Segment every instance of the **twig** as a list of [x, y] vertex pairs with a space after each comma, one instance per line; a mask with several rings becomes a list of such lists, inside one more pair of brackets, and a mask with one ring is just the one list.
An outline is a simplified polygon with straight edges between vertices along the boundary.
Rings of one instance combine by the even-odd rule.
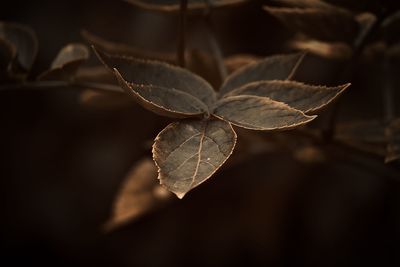
[[211, 14], [212, 8], [209, 0], [205, 0], [206, 4], [206, 13], [205, 11], [206, 23], [207, 29], [206, 30], [207, 38], [209, 42], [210, 47], [215, 58], [217, 62], [218, 68], [220, 75], [222, 81], [224, 81], [227, 76], [227, 71], [226, 66], [224, 62], [224, 57], [220, 46], [218, 41], [217, 41], [213, 23], [212, 22]]
[[177, 51], [178, 65], [184, 68], [186, 64], [185, 60], [186, 40], [186, 22], [187, 12], [188, 0], [180, 0], [180, 4], [179, 25], [179, 33]]

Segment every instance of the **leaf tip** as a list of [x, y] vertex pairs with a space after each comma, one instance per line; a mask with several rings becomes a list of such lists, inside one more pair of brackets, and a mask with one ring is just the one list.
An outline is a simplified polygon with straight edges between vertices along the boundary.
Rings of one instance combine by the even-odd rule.
[[187, 193], [178, 192], [174, 192], [174, 193], [179, 199], [183, 199], [183, 198], [186, 194]]

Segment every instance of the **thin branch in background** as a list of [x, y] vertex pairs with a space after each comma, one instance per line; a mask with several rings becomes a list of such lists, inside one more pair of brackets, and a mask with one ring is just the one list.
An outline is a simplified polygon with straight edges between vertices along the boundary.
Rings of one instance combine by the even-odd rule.
[[0, 86], [0, 91], [13, 90], [23, 89], [30, 88], [38, 89], [57, 88], [67, 88], [74, 87], [80, 89], [89, 89], [101, 91], [106, 92], [119, 93], [123, 93], [123, 91], [120, 87], [115, 85], [102, 83], [86, 82], [80, 82], [58, 81], [36, 81], [32, 82], [28, 82], [12, 84], [6, 84]]
[[212, 8], [209, 0], [205, 0], [207, 6], [205, 14], [206, 19], [206, 23], [207, 29], [206, 28], [207, 39], [209, 42], [210, 47], [212, 51], [213, 55], [217, 62], [220, 75], [222, 81], [224, 81], [227, 76], [227, 70], [224, 61], [224, 57], [220, 46], [218, 41], [217, 41], [213, 23], [212, 22], [211, 14]]
[[186, 39], [186, 28], [187, 12], [188, 0], [180, 0], [180, 4], [179, 25], [179, 33], [177, 50], [177, 54], [178, 62], [179, 66], [184, 67], [186, 66], [185, 59]]

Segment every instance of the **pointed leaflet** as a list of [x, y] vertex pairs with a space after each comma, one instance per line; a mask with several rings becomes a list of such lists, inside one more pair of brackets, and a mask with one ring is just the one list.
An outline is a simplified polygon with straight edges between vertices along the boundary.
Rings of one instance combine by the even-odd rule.
[[310, 37], [326, 41], [346, 41], [350, 42], [354, 40], [359, 30], [359, 26], [352, 13], [345, 10], [339, 9], [306, 8], [296, 8], [274, 7], [269, 7], [267, 6], [263, 8], [269, 13], [280, 21], [287, 27], [297, 32], [301, 32]]
[[283, 80], [291, 78], [304, 57], [304, 53], [296, 53], [298, 54], [281, 55], [277, 55], [265, 58], [264, 60], [251, 64], [245, 66], [232, 73], [225, 81], [221, 87], [220, 94], [223, 95], [245, 84], [252, 82], [266, 80]]
[[140, 104], [146, 108], [160, 115], [179, 118], [198, 116], [202, 116], [209, 113], [208, 108], [215, 102], [216, 96], [214, 91], [210, 85], [200, 77], [184, 69], [155, 61], [148, 61], [131, 58], [116, 56], [112, 56], [96, 50], [95, 51], [99, 58], [108, 68], [112, 69], [118, 80], [122, 88]]
[[81, 64], [85, 62], [89, 57], [89, 52], [88, 48], [84, 45], [77, 43], [73, 43], [67, 45], [61, 49], [57, 56], [52, 63], [51, 68], [39, 76], [39, 80], [68, 80], [73, 78]]
[[217, 117], [230, 122], [235, 125], [244, 128], [256, 130], [282, 130], [291, 129], [309, 122], [317, 116], [308, 116], [298, 110], [294, 109], [283, 103], [275, 101], [267, 97], [263, 97], [251, 95], [240, 95], [238, 96], [232, 96], [224, 98], [218, 102], [213, 114]]
[[271, 81], [265, 81], [249, 83], [229, 93], [226, 97], [237, 95], [252, 95], [256, 96], [267, 97], [275, 101], [283, 102], [289, 106], [305, 113], [317, 111], [328, 104], [345, 90], [350, 84], [347, 84], [335, 87], [331, 87], [307, 85], [299, 82], [291, 81], [284, 81], [275, 80]]
[[159, 169], [159, 178], [161, 184], [181, 198], [189, 191], [206, 180], [214, 174], [229, 157], [233, 151], [236, 141], [236, 134], [229, 123], [221, 120], [187, 120], [170, 124], [162, 131], [158, 135], [153, 146], [153, 158]]
[[15, 57], [11, 63], [9, 69], [11, 74], [15, 74], [18, 76], [23, 75], [22, 77], [26, 75], [29, 71], [35, 59], [38, 49], [38, 43], [37, 38], [33, 30], [26, 26], [20, 24], [0, 22], [0, 39], [6, 40], [8, 42], [13, 45], [16, 52]]
[[[162, 12], [178, 12], [179, 8], [180, 0], [123, 0], [134, 5], [145, 9], [161, 11]], [[233, 5], [243, 3], [250, 0], [188, 0], [188, 7], [189, 11], [191, 10], [204, 9], [208, 7], [208, 3], [212, 8], [221, 7], [229, 5]]]

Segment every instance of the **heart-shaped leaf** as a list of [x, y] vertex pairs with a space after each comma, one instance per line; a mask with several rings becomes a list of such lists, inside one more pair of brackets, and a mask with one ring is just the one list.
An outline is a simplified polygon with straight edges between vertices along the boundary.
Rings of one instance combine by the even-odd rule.
[[309, 122], [317, 116], [310, 116], [306, 115], [301, 111], [290, 107], [286, 104], [281, 102], [275, 101], [267, 97], [263, 97], [252, 95], [240, 95], [238, 96], [230, 96], [222, 99], [218, 102], [213, 114], [217, 117], [230, 122], [235, 125], [243, 128], [257, 130], [284, 130], [291, 129]]
[[232, 73], [225, 81], [221, 87], [220, 91], [220, 95], [224, 95], [231, 91], [251, 82], [267, 80], [283, 80], [290, 79], [294, 74], [297, 68], [301, 62], [304, 57], [305, 53], [296, 53], [298, 54], [281, 55], [277, 55], [265, 58], [264, 60], [251, 64], [245, 66]]
[[39, 76], [39, 80], [69, 80], [73, 78], [81, 64], [85, 62], [89, 57], [89, 50], [85, 45], [77, 43], [72, 43], [74, 44], [69, 44], [62, 48], [52, 63], [51, 68]]
[[[123, 0], [141, 8], [157, 11], [166, 12], [178, 12], [179, 8], [180, 0]], [[250, 0], [188, 0], [188, 10], [199, 10], [207, 8], [210, 4], [210, 7], [214, 8], [243, 3]]]
[[359, 25], [351, 12], [342, 9], [310, 8], [298, 8], [276, 7], [269, 7], [267, 6], [263, 8], [270, 14], [275, 17], [280, 21], [288, 28], [293, 30], [296, 32], [300, 32], [312, 38], [319, 39], [325, 41], [345, 41], [352, 42], [359, 31]]
[[95, 50], [99, 58], [108, 68], [112, 69], [118, 80], [122, 88], [137, 101], [146, 108], [160, 115], [179, 118], [198, 116], [208, 116], [210, 107], [215, 103], [216, 95], [210, 84], [200, 77], [184, 69], [155, 61], [148, 61], [125, 57], [113, 56]]
[[14, 46], [15, 54], [10, 66], [8, 68], [11, 76], [15, 76], [17, 78], [25, 78], [26, 75], [30, 70], [37, 54], [38, 48], [38, 43], [37, 38], [33, 30], [26, 26], [20, 24], [0, 22], [0, 38], [6, 41]]
[[308, 85], [299, 82], [291, 81], [274, 80], [272, 81], [265, 81], [249, 83], [229, 93], [226, 97], [237, 95], [252, 95], [256, 96], [267, 97], [275, 101], [283, 102], [293, 108], [304, 112], [305, 113], [314, 112], [322, 108], [328, 104], [345, 90], [350, 84], [347, 84], [335, 87], [316, 86]]
[[230, 156], [234, 148], [236, 141], [236, 134], [229, 123], [221, 120], [188, 120], [169, 124], [156, 138], [153, 147], [153, 159], [158, 167], [160, 183], [181, 198], [189, 191], [211, 177]]

